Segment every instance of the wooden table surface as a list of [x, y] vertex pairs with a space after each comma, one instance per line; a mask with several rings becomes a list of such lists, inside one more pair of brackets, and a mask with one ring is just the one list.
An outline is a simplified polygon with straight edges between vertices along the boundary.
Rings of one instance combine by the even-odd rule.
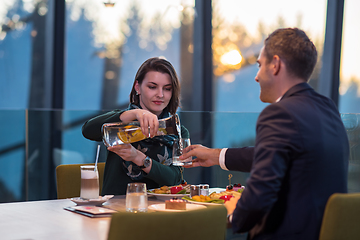
[[[0, 204], [0, 240], [67, 240], [72, 239], [83, 240], [107, 240], [111, 217], [99, 218], [92, 218], [68, 211], [62, 208], [77, 205], [67, 198], [62, 200], [33, 201], [12, 203], [6, 203]], [[125, 196], [116, 196], [105, 203], [105, 206], [117, 210], [125, 210]], [[148, 201], [149, 205], [163, 202], [149, 196]]]

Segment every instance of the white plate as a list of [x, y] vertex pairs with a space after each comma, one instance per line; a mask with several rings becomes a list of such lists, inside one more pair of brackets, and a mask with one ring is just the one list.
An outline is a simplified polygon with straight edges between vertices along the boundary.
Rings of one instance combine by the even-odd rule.
[[[159, 200], [164, 200], [162, 201], [169, 200], [175, 198], [181, 199], [182, 197], [186, 196], [190, 196], [190, 194], [159, 194], [148, 192], [147, 191], [148, 196], [154, 196]], [[152, 191], [153, 191], [153, 189], [149, 190]]]
[[209, 194], [213, 193], [214, 192], [219, 193], [227, 190], [225, 189], [227, 188], [209, 188]]
[[185, 211], [197, 210], [198, 209], [206, 208], [206, 206], [194, 204], [186, 204], [186, 210], [181, 210], [169, 209], [165, 209], [165, 203], [163, 204], [157, 204], [151, 205], [147, 208], [156, 211], [176, 212]]
[[105, 202], [112, 198], [115, 195], [106, 195], [104, 196], [99, 196], [99, 198], [97, 199], [83, 199], [79, 197], [77, 198], [70, 198], [70, 200], [77, 204], [79, 206], [86, 205], [99, 206], [103, 204]]

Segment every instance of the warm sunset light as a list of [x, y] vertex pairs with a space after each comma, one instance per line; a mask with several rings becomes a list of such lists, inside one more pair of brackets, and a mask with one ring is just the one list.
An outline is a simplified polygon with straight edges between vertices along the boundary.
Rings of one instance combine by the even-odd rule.
[[243, 57], [239, 49], [236, 44], [230, 42], [224, 43], [222, 43], [220, 39], [216, 37], [214, 37], [213, 45], [214, 63], [214, 73], [216, 76], [220, 76], [224, 74], [241, 68]]
[[223, 65], [236, 65], [241, 63], [242, 59], [242, 57], [239, 51], [237, 50], [232, 50], [226, 53], [221, 56], [220, 60]]
[[104, 2], [104, 5], [107, 7], [114, 7], [115, 3], [111, 3], [110, 1], [108, 2]]

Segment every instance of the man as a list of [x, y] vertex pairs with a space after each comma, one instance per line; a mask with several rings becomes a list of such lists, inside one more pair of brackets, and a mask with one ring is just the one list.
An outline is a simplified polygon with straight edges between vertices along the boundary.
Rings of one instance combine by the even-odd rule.
[[260, 113], [256, 126], [256, 138], [254, 147], [226, 149], [211, 149], [198, 145], [189, 147], [190, 151], [182, 156], [182, 160], [192, 155], [197, 157], [192, 167], [219, 165], [226, 170], [234, 170], [250, 172], [250, 176], [247, 180], [246, 187], [239, 200], [232, 200], [227, 206], [234, 232], [248, 232], [248, 239], [318, 239], [323, 214], [326, 203], [330, 195], [336, 192], [347, 192], [347, 177], [349, 146], [346, 132], [337, 109], [331, 100], [315, 92], [307, 83], [312, 73], [317, 60], [317, 52], [314, 45], [303, 31], [296, 28], [288, 28], [275, 30], [266, 40], [257, 61], [259, 65], [259, 69], [255, 79], [260, 85], [261, 90], [260, 97], [261, 101], [271, 103]]

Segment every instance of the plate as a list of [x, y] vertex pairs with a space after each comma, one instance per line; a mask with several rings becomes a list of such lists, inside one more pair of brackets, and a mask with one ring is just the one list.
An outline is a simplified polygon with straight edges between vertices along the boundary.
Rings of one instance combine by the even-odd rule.
[[188, 201], [186, 202], [194, 204], [209, 205], [221, 205], [225, 203], [221, 200], [212, 200], [210, 203], [209, 201], [205, 202], [198, 201], [191, 199], [193, 198], [188, 197], [184, 197], [183, 200]]
[[165, 209], [165, 203], [161, 204], [154, 204], [149, 206], [148, 209], [150, 209], [156, 211], [176, 212], [187, 211], [195, 210], [199, 209], [206, 208], [206, 206], [194, 204], [186, 204], [186, 210], [181, 210], [169, 209]]
[[75, 198], [70, 198], [70, 200], [77, 204], [79, 206], [86, 205], [99, 206], [103, 204], [105, 202], [112, 198], [115, 195], [104, 195], [106, 196], [101, 196], [97, 199], [83, 199], [79, 197]]
[[[159, 200], [164, 200], [162, 201], [169, 200], [175, 198], [181, 199], [182, 197], [186, 196], [190, 196], [190, 194], [159, 194], [148, 192], [147, 191], [148, 196], [154, 196]], [[149, 190], [152, 191], [153, 191], [153, 189]]]
[[227, 190], [225, 189], [227, 188], [209, 188], [209, 194], [214, 192], [219, 193]]
[[203, 202], [195, 201], [187, 200], [185, 200], [191, 204], [195, 204], [206, 205], [221, 205], [224, 203], [217, 203]]

